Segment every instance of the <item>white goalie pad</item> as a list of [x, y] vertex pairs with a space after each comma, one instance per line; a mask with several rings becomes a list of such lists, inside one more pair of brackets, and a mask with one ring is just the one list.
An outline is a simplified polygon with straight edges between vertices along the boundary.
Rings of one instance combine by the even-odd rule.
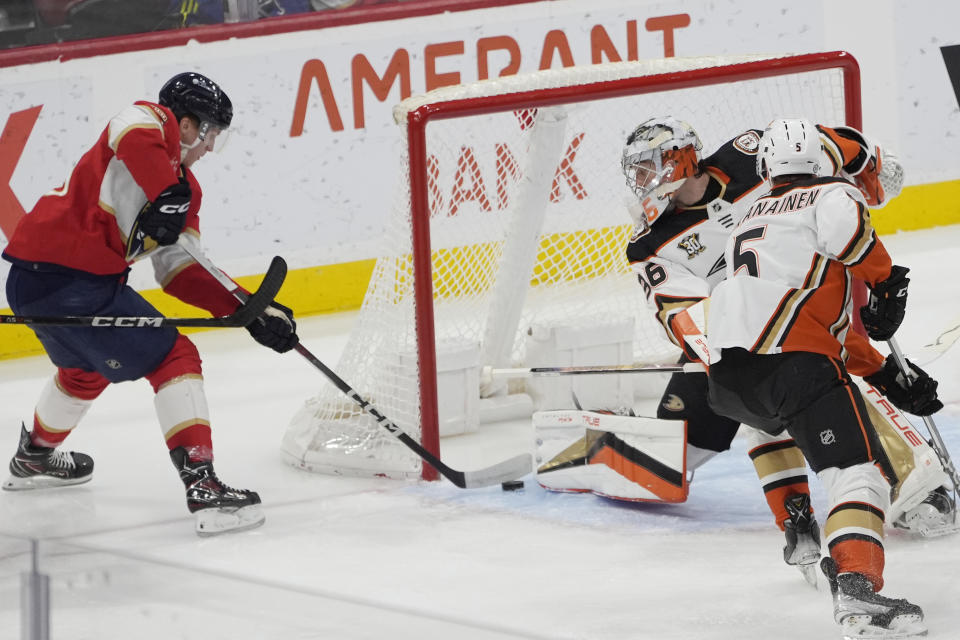
[[890, 508], [886, 515], [887, 524], [892, 524], [906, 511], [920, 504], [930, 492], [948, 482], [948, 478], [936, 453], [912, 423], [877, 390], [864, 381], [857, 379], [870, 416], [899, 481], [893, 490]]
[[642, 417], [616, 415], [594, 411], [561, 410], [536, 412], [533, 416], [537, 455], [537, 482], [549, 491], [588, 492], [618, 500], [678, 503], [687, 499], [689, 489], [686, 468], [686, 422]]

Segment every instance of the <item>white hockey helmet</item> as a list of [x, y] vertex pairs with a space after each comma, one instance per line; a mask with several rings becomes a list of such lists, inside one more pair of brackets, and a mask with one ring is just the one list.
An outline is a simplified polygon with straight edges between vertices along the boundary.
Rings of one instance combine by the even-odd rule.
[[819, 132], [813, 123], [804, 118], [781, 118], [772, 121], [766, 128], [759, 142], [759, 151], [757, 155], [757, 174], [764, 179], [769, 179], [784, 175], [806, 175], [819, 173], [822, 154], [822, 145]]
[[688, 178], [696, 173], [700, 159], [701, 143], [694, 129], [687, 123], [671, 116], [650, 118], [639, 125], [628, 137], [622, 154], [621, 165], [627, 184], [639, 200], [639, 207], [629, 207], [639, 232], [644, 233], [668, 208], [673, 194]]

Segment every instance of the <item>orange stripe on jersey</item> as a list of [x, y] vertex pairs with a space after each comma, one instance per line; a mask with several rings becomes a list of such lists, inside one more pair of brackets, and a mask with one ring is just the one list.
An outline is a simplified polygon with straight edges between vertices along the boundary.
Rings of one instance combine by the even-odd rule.
[[858, 168], [862, 168], [862, 161], [856, 166], [852, 166], [861, 156], [863, 148], [857, 141], [844, 136], [831, 128], [823, 126], [818, 126], [824, 146], [835, 165], [840, 165], [835, 168], [834, 173], [838, 173], [840, 166], [854, 174]]
[[790, 297], [784, 300], [754, 346], [754, 351], [758, 353], [770, 353], [800, 351], [819, 353], [832, 358], [839, 358], [844, 354], [842, 342], [845, 336], [844, 331], [849, 325], [846, 319], [846, 306], [850, 294], [848, 274], [842, 264], [834, 260], [826, 260], [821, 264], [827, 268], [808, 277], [817, 278], [810, 289], [799, 290]]
[[808, 289], [792, 289], [782, 299], [775, 312], [750, 350], [759, 353], [770, 353], [775, 352], [776, 347], [780, 345], [787, 334], [784, 328], [792, 324], [794, 319], [805, 299], [813, 293]]
[[875, 239], [873, 244], [857, 263], [847, 265], [850, 271], [854, 276], [863, 280], [869, 283], [874, 284], [889, 277], [892, 264], [891, 259], [884, 246], [879, 240]]
[[819, 286], [822, 282], [829, 264], [829, 259], [821, 254], [816, 253], [813, 258], [809, 269], [801, 288], [807, 289]]
[[723, 170], [716, 166], [709, 166], [706, 168], [706, 172], [717, 179], [721, 183], [724, 188], [730, 183], [731, 179]]
[[[852, 384], [845, 384], [844, 387], [850, 399], [852, 407], [857, 418], [864, 441], [868, 457], [871, 461], [875, 459], [872, 449], [870, 440], [867, 434], [867, 429], [866, 424], [870, 423], [869, 417], [861, 414], [859, 406], [854, 395], [854, 388]], [[844, 378], [843, 370], [837, 362], [831, 359], [831, 363], [835, 368], [839, 377]], [[881, 511], [881, 538], [882, 536], [882, 521], [883, 517]]]
[[858, 211], [858, 226], [853, 236], [846, 246], [837, 256], [840, 261], [846, 264], [857, 264], [868, 252], [866, 248], [869, 243], [876, 241], [866, 208], [860, 200], [855, 200]]

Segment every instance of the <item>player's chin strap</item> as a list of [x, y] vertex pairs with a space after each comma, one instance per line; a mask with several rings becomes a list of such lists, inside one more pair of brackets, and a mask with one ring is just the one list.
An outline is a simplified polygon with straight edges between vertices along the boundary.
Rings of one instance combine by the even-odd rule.
[[[363, 398], [341, 378], [308, 350], [299, 342], [294, 349], [316, 368], [320, 370], [338, 389], [357, 404], [380, 425], [459, 488], [475, 488], [498, 485], [506, 481], [518, 479], [530, 473], [533, 467], [532, 456], [528, 454], [522, 454], [485, 468], [466, 472], [453, 469], [445, 464]], [[187, 243], [179, 241], [179, 246], [185, 251], [220, 284], [242, 302], [246, 300], [247, 294], [235, 283], [214, 265], [198, 250]]]
[[[942, 437], [931, 416], [923, 416], [923, 420], [930, 435], [931, 440], [930, 444], [939, 458], [944, 470], [953, 484], [954, 522], [957, 523], [957, 499], [960, 488], [960, 477], [953, 463]], [[910, 368], [895, 339], [891, 338], [887, 343], [896, 362], [908, 385], [912, 384], [913, 378]]]

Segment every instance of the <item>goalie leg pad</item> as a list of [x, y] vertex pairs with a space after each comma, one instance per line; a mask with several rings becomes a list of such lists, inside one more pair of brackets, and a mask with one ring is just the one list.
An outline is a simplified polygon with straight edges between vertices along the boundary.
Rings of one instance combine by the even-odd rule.
[[948, 482], [948, 478], [936, 453], [905, 416], [874, 388], [865, 382], [858, 380], [871, 421], [877, 431], [882, 446], [897, 478], [890, 478], [893, 487], [891, 505], [886, 515], [886, 522], [891, 524], [897, 521], [904, 513], [917, 506], [934, 491]]
[[615, 415], [596, 411], [561, 410], [535, 412], [533, 418], [537, 449], [537, 480], [544, 488], [555, 491], [588, 492], [617, 500], [677, 503], [687, 500], [689, 489], [686, 464], [686, 421]]

